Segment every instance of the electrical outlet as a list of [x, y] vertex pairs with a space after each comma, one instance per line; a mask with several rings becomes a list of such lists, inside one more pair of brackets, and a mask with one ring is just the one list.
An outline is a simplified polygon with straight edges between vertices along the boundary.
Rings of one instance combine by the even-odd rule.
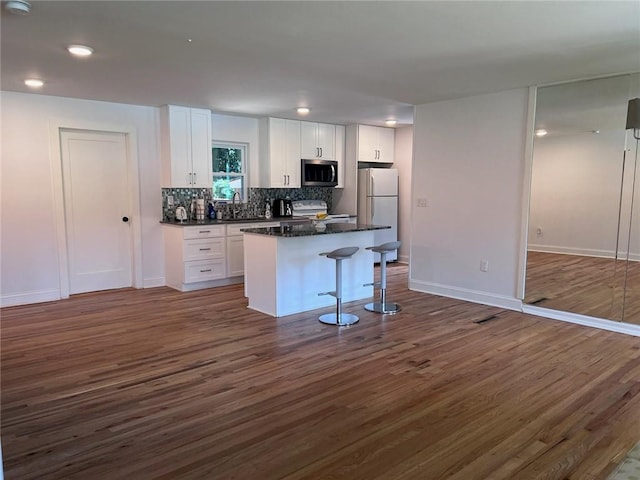
[[167, 205], [168, 207], [172, 207], [174, 204], [174, 197], [172, 195], [168, 195], [170, 196], [167, 196]]
[[488, 260], [481, 260], [480, 263], [480, 271], [485, 272], [489, 271], [488, 270], [489, 265]]
[[429, 207], [429, 203], [428, 199], [424, 198], [418, 198], [417, 201], [417, 207]]
[[536, 234], [538, 237], [542, 237], [543, 235], [543, 230], [541, 226], [538, 226], [536, 229]]

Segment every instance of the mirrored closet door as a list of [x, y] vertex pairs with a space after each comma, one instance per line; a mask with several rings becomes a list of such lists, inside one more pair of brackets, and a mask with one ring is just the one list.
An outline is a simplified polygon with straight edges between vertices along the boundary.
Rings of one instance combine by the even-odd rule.
[[640, 96], [640, 73], [551, 86], [539, 88], [537, 94], [529, 222], [525, 303], [547, 308], [640, 325], [640, 162], [633, 130], [625, 130], [628, 100]]

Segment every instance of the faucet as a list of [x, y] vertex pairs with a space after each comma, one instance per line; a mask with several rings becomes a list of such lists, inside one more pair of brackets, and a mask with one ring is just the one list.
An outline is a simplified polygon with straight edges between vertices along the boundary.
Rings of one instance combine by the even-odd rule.
[[234, 220], [236, 217], [236, 206], [235, 208], [236, 202], [236, 195], [240, 203], [241, 201], [240, 195], [238, 191], [234, 191], [234, 193], [232, 199], [232, 213]]

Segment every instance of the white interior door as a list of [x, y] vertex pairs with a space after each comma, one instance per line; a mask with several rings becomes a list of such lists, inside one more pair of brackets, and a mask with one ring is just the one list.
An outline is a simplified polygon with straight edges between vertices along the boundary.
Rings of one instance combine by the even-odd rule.
[[70, 294], [132, 286], [132, 247], [128, 208], [128, 189], [126, 135], [121, 133], [77, 131], [60, 132], [66, 229], [69, 275], [69, 290]]

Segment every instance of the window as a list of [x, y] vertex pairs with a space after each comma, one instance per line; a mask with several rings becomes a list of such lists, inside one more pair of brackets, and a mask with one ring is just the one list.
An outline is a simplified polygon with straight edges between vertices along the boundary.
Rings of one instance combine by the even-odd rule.
[[212, 153], [213, 171], [213, 196], [214, 200], [231, 200], [235, 192], [238, 192], [242, 201], [246, 202], [246, 191], [247, 187], [246, 174], [246, 145], [239, 144], [217, 143], [213, 145]]

